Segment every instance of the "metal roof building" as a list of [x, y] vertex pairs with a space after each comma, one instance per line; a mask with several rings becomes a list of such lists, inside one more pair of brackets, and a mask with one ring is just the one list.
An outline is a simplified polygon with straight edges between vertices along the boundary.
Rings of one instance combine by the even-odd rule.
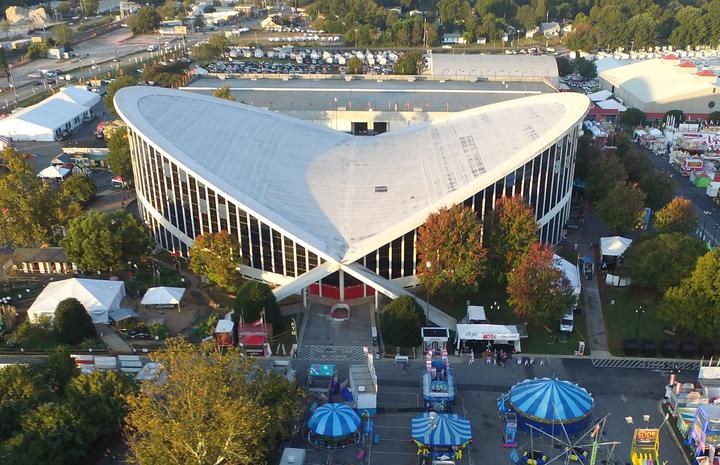
[[671, 110], [680, 110], [687, 114], [705, 116], [711, 112], [720, 108], [720, 95], [718, 95], [717, 76], [699, 63], [688, 60], [682, 60], [672, 54], [666, 57], [652, 59], [604, 70], [599, 75], [601, 86], [621, 99], [626, 107], [634, 107], [651, 114], [662, 114]]
[[472, 54], [432, 54], [430, 60], [430, 68], [432, 76], [460, 77], [473, 77], [490, 80], [539, 81], [545, 80], [556, 81], [559, 76], [557, 64], [555, 57], [548, 55], [494, 55]]
[[54, 141], [61, 131], [68, 131], [82, 124], [84, 117], [91, 115], [91, 108], [100, 101], [100, 96], [81, 87], [70, 86], [63, 89], [59, 92], [36, 104], [13, 113], [0, 121], [0, 135], [11, 138], [16, 141]]
[[308, 287], [310, 291], [348, 299], [347, 287], [366, 296], [369, 288], [391, 295], [402, 294], [404, 286], [416, 283], [415, 232], [429, 214], [442, 207], [464, 203], [475, 209], [480, 217], [491, 211], [495, 200], [504, 195], [523, 195], [535, 208], [543, 241], [558, 242], [568, 214], [577, 129], [589, 107], [589, 100], [581, 94], [547, 94], [508, 101], [451, 114], [440, 121], [421, 123], [373, 137], [357, 137], [281, 114], [194, 93], [146, 87], [121, 89], [114, 99], [121, 117], [128, 123], [139, 204], [146, 220], [151, 223], [162, 246], [186, 255], [195, 235], [226, 229], [236, 236], [249, 265], [242, 268], [245, 274], [283, 286], [275, 290], [280, 298]]

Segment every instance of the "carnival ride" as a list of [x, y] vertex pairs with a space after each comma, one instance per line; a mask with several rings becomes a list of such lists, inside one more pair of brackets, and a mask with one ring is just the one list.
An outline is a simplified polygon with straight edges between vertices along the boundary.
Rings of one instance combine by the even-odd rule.
[[417, 455], [443, 460], [461, 460], [463, 456], [463, 451], [472, 441], [472, 434], [470, 421], [463, 417], [456, 414], [429, 412], [416, 417], [412, 419], [412, 439], [418, 448]]
[[431, 350], [426, 353], [425, 361], [426, 363], [426, 371], [422, 376], [423, 399], [428, 410], [441, 412], [450, 410], [455, 400], [456, 394], [456, 390], [453, 370], [450, 366], [446, 349], [441, 351], [441, 356], [439, 359], [434, 357], [435, 352]]
[[315, 447], [327, 449], [338, 449], [353, 446], [359, 443], [361, 436], [359, 432], [359, 428], [361, 421], [357, 413], [351, 408], [343, 404], [335, 403], [329, 403], [321, 406], [316, 409], [308, 421], [308, 441]]

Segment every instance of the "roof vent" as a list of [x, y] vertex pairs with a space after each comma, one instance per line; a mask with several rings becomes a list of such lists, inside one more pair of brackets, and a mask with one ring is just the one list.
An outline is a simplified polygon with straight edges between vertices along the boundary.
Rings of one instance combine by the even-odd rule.
[[383, 193], [387, 192], [388, 189], [387, 186], [375, 186], [375, 193]]

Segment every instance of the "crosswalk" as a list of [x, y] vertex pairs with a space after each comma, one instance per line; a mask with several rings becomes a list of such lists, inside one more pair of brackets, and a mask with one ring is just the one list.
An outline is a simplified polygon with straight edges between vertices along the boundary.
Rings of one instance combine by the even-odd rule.
[[679, 369], [680, 370], [699, 370], [700, 365], [700, 361], [676, 360], [669, 360], [635, 359], [614, 359], [592, 358], [593, 367], [604, 368], [625, 368], [644, 369], [667, 370]]
[[359, 362], [367, 360], [367, 356], [362, 346], [336, 346], [314, 345], [300, 345], [297, 352], [296, 358], [302, 360], [309, 360], [318, 362], [329, 361], [342, 362], [340, 361]]

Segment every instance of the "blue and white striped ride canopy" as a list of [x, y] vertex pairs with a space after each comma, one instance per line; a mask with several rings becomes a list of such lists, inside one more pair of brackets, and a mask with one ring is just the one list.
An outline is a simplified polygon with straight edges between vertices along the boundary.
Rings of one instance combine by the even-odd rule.
[[509, 402], [517, 413], [538, 421], [546, 423], [561, 422], [570, 422], [583, 418], [591, 412], [594, 401], [590, 393], [577, 385], [563, 380], [544, 378], [526, 380], [511, 387], [509, 395]]
[[428, 413], [422, 415], [412, 419], [412, 439], [426, 446], [460, 446], [466, 443], [472, 439], [471, 422], [465, 418], [454, 414], [437, 414], [433, 422]]
[[317, 408], [311, 417], [308, 422], [308, 426], [312, 432], [321, 436], [337, 438], [338, 437], [346, 436], [357, 431], [360, 424], [360, 418], [354, 410], [344, 404], [334, 403], [328, 403]]

